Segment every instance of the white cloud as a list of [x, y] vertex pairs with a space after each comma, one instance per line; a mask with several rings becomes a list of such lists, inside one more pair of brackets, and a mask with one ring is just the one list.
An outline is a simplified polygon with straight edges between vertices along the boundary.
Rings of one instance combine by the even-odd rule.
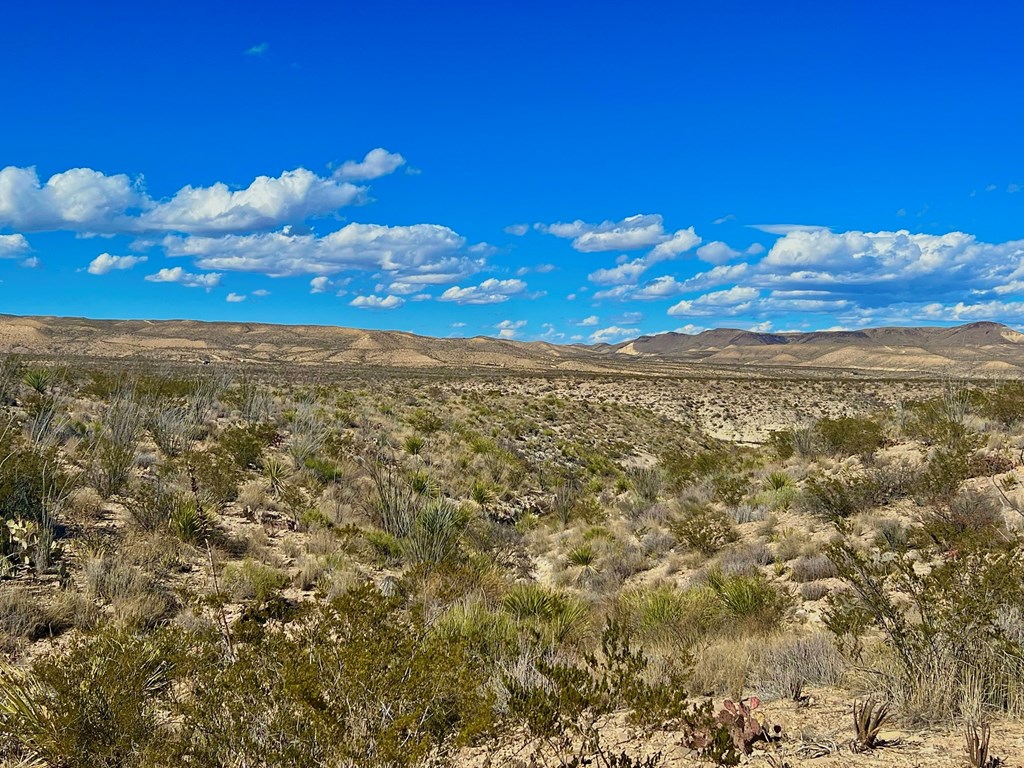
[[754, 301], [760, 297], [760, 292], [752, 288], [736, 286], [729, 289], [709, 293], [692, 300], [683, 300], [668, 309], [668, 314], [672, 316], [699, 316], [732, 315], [741, 314], [750, 310]]
[[260, 175], [245, 189], [231, 191], [224, 182], [205, 187], [185, 186], [167, 201], [154, 200], [146, 194], [140, 183], [122, 174], [110, 176], [88, 168], [77, 168], [53, 175], [43, 184], [35, 169], [10, 166], [0, 170], [0, 225], [28, 231], [70, 230], [81, 233], [115, 234], [121, 233], [170, 232], [213, 235], [269, 229], [332, 213], [342, 207], [365, 202], [365, 189], [346, 182], [322, 178], [303, 168], [287, 171], [275, 178]]
[[22, 260], [20, 263], [21, 266], [25, 268], [35, 269], [41, 266], [41, 261], [37, 256], [32, 256]]
[[367, 309], [383, 309], [387, 310], [396, 309], [404, 305], [405, 300], [397, 296], [389, 295], [382, 297], [375, 295], [368, 295], [364, 296], [357, 296], [349, 302], [350, 306]]
[[515, 236], [521, 236], [526, 235], [530, 228], [528, 224], [514, 224], [505, 227], [503, 232]]
[[87, 267], [87, 273], [94, 275], [104, 275], [114, 270], [125, 270], [130, 269], [136, 265], [147, 261], [149, 257], [133, 255], [121, 256], [115, 256], [108, 253], [102, 253], [93, 259]]
[[467, 323], [459, 321], [461, 322], [454, 322], [450, 324], [451, 329], [452, 328], [462, 328], [466, 327]]
[[265, 55], [269, 49], [269, 44], [265, 42], [261, 42], [254, 45], [245, 51], [246, 55], [259, 57]]
[[395, 280], [451, 282], [478, 272], [484, 264], [482, 259], [468, 257], [463, 252], [466, 240], [448, 227], [429, 224], [402, 226], [351, 223], [341, 229], [323, 236], [279, 232], [209, 237], [165, 238], [164, 246], [169, 256], [193, 256], [202, 268], [236, 271], [259, 272], [275, 277], [308, 274], [328, 275], [348, 270], [383, 271]]
[[505, 339], [510, 339], [515, 338], [520, 330], [527, 325], [528, 320], [520, 320], [514, 321], [506, 319], [498, 323], [493, 327], [499, 331], [499, 337]]
[[484, 281], [478, 285], [465, 287], [453, 286], [444, 291], [439, 298], [440, 301], [453, 302], [460, 304], [493, 304], [507, 301], [510, 297], [521, 293], [527, 288], [527, 284], [521, 280], [515, 279], [500, 280], [492, 278]]
[[131, 225], [127, 210], [145, 207], [147, 199], [135, 183], [125, 175], [108, 176], [88, 168], [77, 168], [53, 175], [45, 183], [41, 182], [34, 167], [23, 168], [8, 166], [0, 170], [0, 225], [31, 232], [64, 229], [103, 232], [120, 231]]
[[637, 214], [617, 222], [608, 220], [598, 224], [591, 224], [578, 220], [571, 222], [558, 222], [550, 225], [538, 224], [536, 229], [561, 238], [572, 239], [572, 247], [579, 252], [598, 252], [618, 250], [634, 250], [655, 245], [666, 240], [662, 217], [658, 214]]
[[137, 231], [167, 231], [201, 235], [228, 234], [275, 228], [287, 223], [300, 223], [309, 218], [332, 213], [342, 207], [365, 202], [365, 189], [348, 183], [320, 177], [308, 170], [300, 168], [284, 172], [278, 177], [258, 176], [246, 189], [231, 191], [225, 183], [217, 183], [209, 187], [183, 187], [168, 201], [156, 204], [140, 216], [133, 225]]
[[698, 258], [706, 262], [713, 264], [723, 264], [729, 261], [740, 257], [742, 254], [721, 241], [715, 241], [702, 245], [696, 252]]
[[675, 332], [690, 335], [695, 335], [708, 330], [705, 326], [690, 324], [685, 325], [675, 329]]
[[785, 235], [796, 232], [815, 232], [829, 229], [830, 228], [818, 225], [784, 224], [756, 224], [752, 225], [747, 225], [751, 228], [770, 234], [781, 235]]
[[0, 235], [0, 258], [17, 258], [30, 250], [29, 244], [26, 238], [20, 234], [13, 234], [9, 235]]
[[314, 294], [325, 293], [327, 292], [330, 286], [330, 279], [326, 276], [318, 276], [311, 279], [309, 284], [310, 286], [310, 293]]
[[218, 273], [195, 274], [186, 272], [181, 266], [172, 268], [162, 268], [157, 273], [145, 276], [145, 281], [167, 283], [177, 283], [186, 287], [198, 287], [203, 288], [208, 292], [220, 284], [222, 274]]
[[265, 297], [270, 295], [272, 293], [266, 289], [258, 289], [251, 292], [251, 295], [255, 297]]
[[371, 180], [392, 174], [407, 162], [401, 154], [388, 152], [385, 148], [376, 148], [369, 151], [362, 161], [346, 161], [335, 173], [336, 178], [347, 180]]
[[688, 228], [676, 231], [670, 238], [656, 245], [646, 257], [648, 265], [665, 260], [670, 260], [700, 244], [703, 240], [695, 232], [692, 226]]
[[576, 325], [582, 327], [596, 326], [599, 322], [599, 317], [595, 315], [591, 315], [579, 321]]
[[231, 292], [226, 296], [226, 301], [230, 303], [238, 303], [246, 301], [247, 296], [243, 294], [239, 294]]
[[599, 285], [616, 285], [636, 281], [649, 266], [643, 258], [633, 260], [620, 263], [616, 267], [599, 269], [589, 274], [588, 279], [592, 282]]
[[634, 327], [620, 327], [615, 325], [592, 332], [589, 338], [592, 343], [613, 343], [639, 334], [639, 329]]

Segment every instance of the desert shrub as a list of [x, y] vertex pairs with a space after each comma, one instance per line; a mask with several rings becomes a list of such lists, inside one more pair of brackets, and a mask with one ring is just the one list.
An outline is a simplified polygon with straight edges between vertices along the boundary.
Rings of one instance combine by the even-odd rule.
[[806, 582], [801, 584], [799, 590], [800, 595], [804, 600], [811, 601], [816, 601], [821, 599], [830, 594], [831, 590], [829, 586], [817, 581]]
[[469, 522], [469, 515], [462, 507], [447, 499], [441, 499], [427, 505], [419, 511], [403, 543], [403, 551], [410, 563], [439, 565], [456, 557], [459, 553], [461, 537]]
[[683, 590], [667, 585], [631, 589], [620, 596], [617, 605], [619, 615], [641, 648], [670, 653], [677, 661], [686, 661], [687, 656], [678, 657], [702, 640], [721, 624], [723, 617], [722, 607], [717, 595], [713, 590], [701, 587]]
[[149, 407], [145, 420], [146, 426], [160, 450], [168, 457], [177, 457], [187, 450], [195, 433], [195, 424], [191, 422], [189, 410], [184, 406], [171, 403], [158, 402]]
[[993, 419], [1007, 427], [1014, 425], [1024, 416], [1024, 384], [1017, 381], [1009, 381], [1003, 383], [993, 391], [988, 393], [981, 401], [979, 410], [983, 415]]
[[236, 658], [225, 657], [207, 640], [180, 677], [188, 689], [179, 706], [180, 726], [163, 748], [165, 764], [224, 765], [246, 763], [277, 767], [305, 765], [419, 766], [429, 754], [444, 755], [487, 729], [493, 720], [484, 677], [471, 663], [462, 645], [444, 642], [415, 617], [402, 614], [395, 600], [384, 597], [371, 586], [362, 586], [292, 622], [290, 633], [263, 632], [254, 643], [240, 646]]
[[816, 428], [827, 450], [835, 455], [846, 456], [854, 455], [869, 456], [884, 444], [884, 436], [881, 424], [876, 420], [864, 417], [824, 418], [818, 421]]
[[239, 485], [243, 476], [243, 472], [234, 459], [223, 447], [219, 446], [210, 450], [192, 452], [186, 455], [182, 462], [190, 483], [194, 482], [196, 489], [202, 497], [216, 504], [222, 504], [237, 499]]
[[862, 476], [828, 477], [821, 476], [813, 476], [808, 478], [801, 494], [798, 505], [801, 510], [827, 521], [835, 521], [842, 520], [871, 508], [875, 503], [875, 487], [869, 478]]
[[20, 566], [33, 566], [39, 571], [47, 571], [56, 553], [56, 516], [75, 485], [76, 477], [68, 475], [53, 448], [46, 450], [22, 447], [12, 440], [0, 438], [0, 517], [0, 577]]
[[707, 573], [707, 584], [719, 598], [727, 618], [739, 631], [749, 633], [766, 633], [778, 626], [785, 617], [793, 602], [792, 596], [782, 588], [771, 583], [761, 573], [726, 575], [720, 571], [712, 570]]
[[438, 432], [444, 425], [443, 419], [434, 413], [422, 408], [418, 408], [407, 416], [406, 422], [416, 431], [428, 436]]
[[922, 533], [945, 550], [960, 546], [970, 539], [986, 546], [997, 539], [1005, 539], [1007, 535], [1004, 516], [998, 503], [992, 495], [972, 490], [964, 490], [950, 500], [928, 507], [922, 514]]
[[104, 413], [102, 421], [91, 440], [94, 485], [105, 499], [120, 492], [128, 482], [136, 462], [136, 449], [142, 422], [142, 410], [133, 392], [122, 392], [114, 396]]
[[165, 481], [159, 479], [155, 482], [137, 482], [124, 503], [133, 521], [143, 530], [153, 532], [166, 529], [173, 513], [180, 501], [178, 492]]
[[245, 424], [228, 427], [219, 435], [218, 442], [220, 447], [230, 456], [232, 460], [239, 469], [258, 469], [262, 467], [264, 450], [278, 437], [274, 425], [264, 423]]
[[965, 481], [971, 476], [971, 458], [978, 443], [976, 436], [966, 435], [933, 448], [920, 475], [919, 484], [919, 496], [930, 503], [938, 503], [949, 500], [957, 494]]
[[668, 523], [669, 529], [685, 547], [708, 556], [715, 554], [723, 547], [737, 538], [732, 522], [726, 513], [708, 505], [689, 503]]
[[645, 732], [669, 728], [683, 732], [693, 739], [693, 744], [701, 754], [725, 766], [739, 763], [739, 746], [733, 743], [727, 728], [716, 721], [711, 702], [695, 705], [687, 700], [682, 671], [670, 671], [652, 683], [647, 673], [649, 662], [643, 653], [633, 648], [633, 638], [622, 624], [611, 619], [602, 631], [600, 652], [584, 655], [579, 664], [564, 660], [537, 659], [530, 675], [504, 674], [502, 681], [508, 697], [508, 719], [516, 731], [522, 730], [527, 747], [533, 746], [529, 759], [537, 764], [546, 750], [562, 765], [582, 765], [586, 761], [608, 766], [632, 766], [652, 768], [660, 763], [660, 754], [646, 758], [632, 757], [605, 744], [598, 726], [599, 718], [613, 711], [625, 711], [631, 723]]
[[159, 638], [144, 639], [108, 630], [96, 637], [74, 640], [66, 650], [53, 652], [35, 661], [28, 673], [0, 665], [0, 731], [23, 758], [44, 765], [70, 768], [121, 767], [146, 766], [150, 746], [161, 731], [157, 710], [167, 699], [173, 672]]
[[289, 580], [285, 573], [275, 568], [253, 560], [246, 560], [241, 563], [225, 565], [222, 577], [222, 585], [226, 592], [236, 601], [247, 600], [254, 600], [259, 603], [265, 603], [278, 594], [287, 584]]
[[122, 626], [134, 630], [157, 627], [169, 619], [177, 607], [177, 602], [169, 590], [150, 574], [118, 555], [103, 552], [91, 554], [86, 561], [84, 570], [85, 590], [87, 595], [110, 605], [117, 623]]
[[661, 489], [662, 480], [660, 471], [655, 467], [639, 467], [630, 469], [627, 473], [629, 484], [640, 501], [649, 505], [656, 502]]
[[794, 433], [790, 430], [772, 430], [769, 434], [767, 444], [777, 458], [781, 461], [785, 461], [792, 457], [796, 451]]
[[806, 685], [832, 687], [838, 686], [843, 680], [847, 667], [847, 663], [828, 634], [819, 632], [805, 637], [784, 637], [768, 642], [761, 652], [752, 670], [751, 685], [760, 695], [772, 698], [798, 698]]
[[790, 574], [793, 581], [800, 583], [836, 577], [838, 573], [832, 561], [827, 555], [817, 555], [800, 557], [790, 563]]
[[1016, 680], [1024, 668], [1024, 645], [1013, 622], [1005, 622], [1005, 616], [1019, 615], [1024, 606], [1024, 556], [1017, 539], [1006, 542], [964, 543], [953, 556], [937, 557], [928, 570], [917, 569], [920, 553], [892, 552], [881, 555], [862, 552], [843, 540], [830, 545], [828, 552], [848, 588], [830, 594], [824, 623], [844, 643], [858, 642], [872, 624], [884, 637], [883, 653], [891, 662], [882, 668], [892, 695], [906, 712], [930, 720], [969, 715], [979, 706], [1005, 712], [1024, 712], [1023, 693]]
[[586, 638], [590, 631], [591, 615], [587, 606], [574, 596], [532, 583], [521, 583], [512, 586], [502, 598], [501, 611], [513, 619], [524, 642], [535, 642], [547, 647], [558, 647], [577, 643]]

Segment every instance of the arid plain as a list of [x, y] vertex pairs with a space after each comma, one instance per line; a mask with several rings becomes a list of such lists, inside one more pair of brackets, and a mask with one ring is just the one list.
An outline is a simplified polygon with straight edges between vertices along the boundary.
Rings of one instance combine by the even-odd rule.
[[[1024, 336], [997, 324], [794, 335], [724, 330], [648, 337], [613, 346], [582, 347], [317, 327], [0, 317], [4, 461], [0, 465], [0, 641], [7, 664], [0, 668], [0, 765], [680, 765], [697, 764], [962, 766], [1024, 760], [1024, 563], [1020, 547], [1024, 510], [1024, 385]], [[989, 733], [992, 754], [970, 756], [968, 748]]]

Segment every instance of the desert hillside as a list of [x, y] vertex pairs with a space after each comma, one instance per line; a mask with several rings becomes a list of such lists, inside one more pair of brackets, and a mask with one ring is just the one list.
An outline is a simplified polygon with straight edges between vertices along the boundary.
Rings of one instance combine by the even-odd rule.
[[887, 327], [848, 331], [769, 334], [733, 329], [713, 329], [694, 335], [673, 333], [645, 336], [615, 345], [559, 345], [542, 342], [524, 342], [484, 337], [442, 339], [396, 331], [366, 330], [326, 326], [191, 321], [107, 320], [48, 317], [23, 317], [0, 315], [0, 351], [41, 357], [60, 356], [223, 363], [269, 363], [310, 366], [364, 366], [407, 369], [452, 369], [656, 373], [696, 372], [701, 368], [789, 368], [828, 371], [869, 371], [881, 373], [998, 377], [1017, 376], [1024, 368], [1024, 335], [998, 323], [982, 322], [952, 327]]

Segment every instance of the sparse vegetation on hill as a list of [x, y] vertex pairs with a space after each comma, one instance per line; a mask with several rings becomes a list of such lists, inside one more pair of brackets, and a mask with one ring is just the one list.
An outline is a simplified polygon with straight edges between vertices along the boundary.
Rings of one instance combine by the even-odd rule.
[[1016, 384], [770, 379], [658, 380], [576, 375], [490, 377], [320, 374], [309, 384], [273, 369], [87, 365], [66, 368], [10, 358], [3, 362], [0, 455], [0, 766], [550, 765], [653, 766], [692, 761], [731, 766], [767, 755], [779, 766], [823, 754], [857, 766], [913, 728], [942, 745], [954, 733], [958, 761], [968, 751], [1008, 753], [1004, 734], [1024, 712], [1024, 476], [1019, 465], [1024, 401]]

